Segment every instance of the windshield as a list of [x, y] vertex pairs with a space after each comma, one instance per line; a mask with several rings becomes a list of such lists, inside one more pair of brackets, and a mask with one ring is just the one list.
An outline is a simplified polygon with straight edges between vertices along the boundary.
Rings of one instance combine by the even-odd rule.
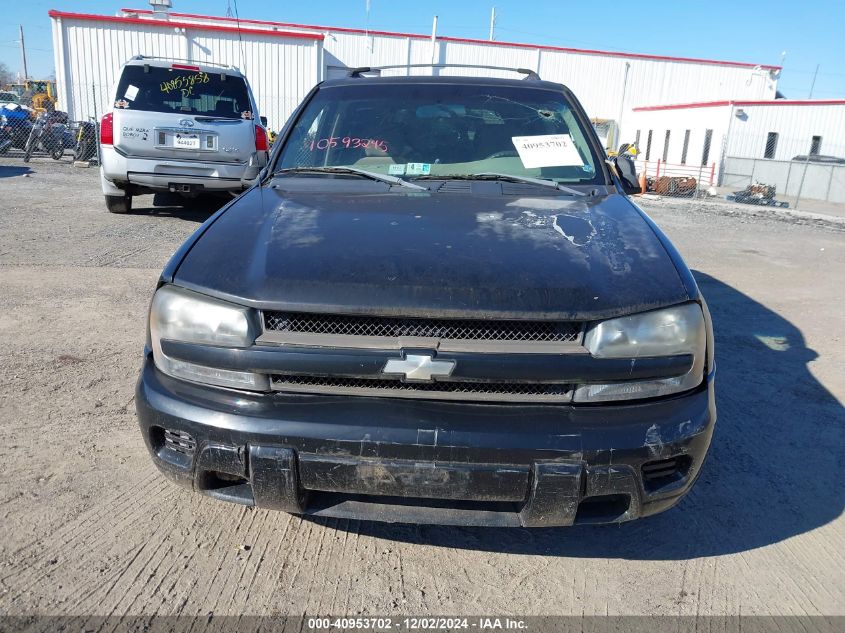
[[244, 78], [223, 73], [209, 73], [188, 69], [158, 67], [129, 65], [124, 68], [118, 87], [114, 104], [116, 108], [171, 113], [205, 115], [229, 118], [253, 118], [246, 85]]
[[560, 183], [585, 184], [598, 182], [597, 159], [587, 141], [586, 134], [565, 98], [560, 92], [540, 88], [465, 84], [394, 84], [324, 87], [311, 100], [297, 121], [278, 159], [276, 169], [311, 167], [352, 167], [407, 178], [421, 177], [470, 177], [481, 174], [495, 174], [550, 179]]

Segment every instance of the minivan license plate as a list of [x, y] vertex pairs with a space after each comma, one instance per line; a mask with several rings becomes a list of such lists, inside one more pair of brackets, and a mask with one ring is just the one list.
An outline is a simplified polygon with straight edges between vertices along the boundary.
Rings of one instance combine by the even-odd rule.
[[175, 148], [199, 149], [200, 145], [200, 139], [198, 134], [176, 134], [173, 138], [173, 143]]

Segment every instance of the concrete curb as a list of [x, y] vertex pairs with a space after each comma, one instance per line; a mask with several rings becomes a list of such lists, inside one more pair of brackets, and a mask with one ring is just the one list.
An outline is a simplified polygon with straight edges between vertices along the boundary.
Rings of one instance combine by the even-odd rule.
[[633, 197], [640, 204], [683, 204], [699, 210], [731, 215], [746, 215], [754, 217], [765, 217], [790, 221], [802, 221], [826, 224], [845, 229], [845, 215], [841, 216], [810, 212], [793, 209], [736, 203], [721, 200], [700, 200], [664, 197], [646, 194]]

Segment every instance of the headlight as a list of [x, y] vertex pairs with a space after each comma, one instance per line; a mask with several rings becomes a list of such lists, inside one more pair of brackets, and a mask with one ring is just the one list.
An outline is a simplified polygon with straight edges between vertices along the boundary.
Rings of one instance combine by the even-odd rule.
[[691, 354], [694, 360], [691, 370], [681, 376], [651, 380], [579, 385], [574, 393], [574, 402], [595, 402], [656, 397], [684, 391], [697, 387], [703, 380], [706, 345], [706, 332], [703, 314], [700, 306], [694, 302], [670, 308], [603, 321], [591, 326], [586, 333], [584, 345], [594, 357], [607, 358], [629, 358]]
[[159, 370], [171, 376], [201, 383], [242, 389], [266, 391], [270, 389], [267, 375], [221, 369], [190, 363], [168, 357], [162, 352], [161, 341], [168, 340], [228, 347], [247, 347], [253, 344], [258, 332], [252, 310], [202, 295], [174, 286], [162, 286], [156, 293], [151, 304], [149, 323], [154, 362]]

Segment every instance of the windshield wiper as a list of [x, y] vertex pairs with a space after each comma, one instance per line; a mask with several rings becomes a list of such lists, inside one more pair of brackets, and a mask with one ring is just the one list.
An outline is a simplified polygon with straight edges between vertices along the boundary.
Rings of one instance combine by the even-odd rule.
[[558, 190], [574, 196], [584, 196], [584, 193], [558, 183], [551, 179], [546, 179], [496, 173], [485, 173], [476, 174], [446, 175], [441, 176], [431, 175], [421, 176], [415, 179], [420, 180], [424, 179], [429, 180], [492, 180], [523, 183], [554, 188]]
[[416, 190], [428, 191], [427, 188], [406, 181], [400, 178], [394, 176], [376, 173], [365, 170], [352, 167], [316, 166], [312, 167], [304, 167], [284, 168], [273, 172], [273, 176], [284, 174], [349, 174], [361, 176], [369, 179]]

